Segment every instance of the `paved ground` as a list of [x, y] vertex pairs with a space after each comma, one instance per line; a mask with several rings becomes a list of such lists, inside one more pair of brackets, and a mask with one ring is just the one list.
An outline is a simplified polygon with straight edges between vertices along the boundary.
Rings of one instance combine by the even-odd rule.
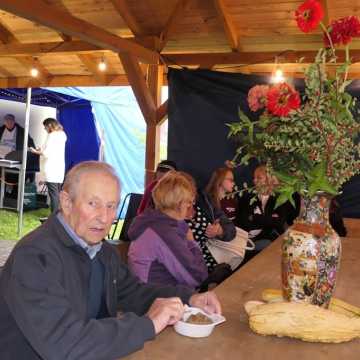
[[16, 241], [6, 240], [0, 240], [0, 266], [3, 266], [7, 259], [11, 251], [15, 245], [16, 243]]

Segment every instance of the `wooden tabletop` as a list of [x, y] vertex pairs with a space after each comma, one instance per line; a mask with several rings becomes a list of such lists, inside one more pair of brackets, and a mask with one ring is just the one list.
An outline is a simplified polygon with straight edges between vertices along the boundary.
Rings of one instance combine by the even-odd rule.
[[[279, 239], [234, 274], [217, 288], [216, 292], [221, 301], [226, 322], [216, 327], [214, 331], [208, 338], [196, 339], [185, 337], [178, 335], [171, 326], [157, 336], [154, 341], [146, 343], [144, 349], [125, 358], [129, 360], [195, 360], [208, 359], [215, 360], [264, 359], [317, 360], [326, 359], [347, 360], [360, 358], [360, 339], [340, 344], [305, 343], [299, 340], [272, 336], [265, 337], [257, 335], [250, 330], [247, 317], [243, 305], [247, 300], [261, 300], [261, 293], [264, 288], [280, 288], [280, 255], [281, 239]], [[354, 305], [360, 306], [360, 239], [352, 238], [342, 238], [343, 252], [335, 296]]]

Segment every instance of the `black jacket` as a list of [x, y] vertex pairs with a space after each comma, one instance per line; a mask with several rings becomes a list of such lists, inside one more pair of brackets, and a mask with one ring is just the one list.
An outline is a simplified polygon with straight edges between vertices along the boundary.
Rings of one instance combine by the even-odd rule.
[[[17, 124], [15, 124], [16, 130], [16, 149], [14, 150], [20, 151], [18, 150], [22, 151], [24, 146], [24, 128]], [[35, 147], [33, 139], [29, 136], [28, 139], [28, 147]], [[5, 125], [4, 125], [0, 127], [0, 140], [1, 140], [3, 133], [5, 129]]]
[[263, 239], [274, 240], [286, 230], [288, 224], [292, 222], [294, 210], [291, 209], [292, 205], [288, 202], [275, 209], [276, 200], [276, 196], [270, 196], [263, 211], [261, 202], [258, 197], [255, 197], [255, 201], [251, 201], [252, 197], [257, 195], [246, 193], [239, 199], [239, 207], [236, 218], [236, 225], [247, 231], [258, 229], [262, 231], [253, 239], [256, 240]]
[[225, 214], [223, 210], [215, 207], [212, 203], [208, 195], [204, 191], [199, 191], [198, 194], [196, 204], [204, 213], [210, 223], [214, 223], [215, 220], [218, 220], [223, 230], [223, 235], [220, 239], [224, 241], [230, 241], [235, 238], [236, 232], [235, 226], [233, 223]]
[[[88, 286], [90, 271], [90, 259], [83, 249], [71, 239], [54, 214], [47, 222], [21, 240], [16, 246], [5, 265], [0, 280], [0, 360], [65, 359], [84, 359], [88, 360], [115, 359], [142, 348], [145, 341], [152, 339], [155, 335], [152, 321], [144, 315], [156, 297], [180, 296], [185, 303], [189, 300], [191, 292], [183, 288], [149, 286], [139, 283], [137, 278], [133, 276], [122, 262], [112, 246], [104, 242], [98, 256], [105, 269], [104, 293], [108, 312], [111, 317], [97, 320], [87, 318]], [[121, 319], [116, 318], [117, 310], [122, 312]]]

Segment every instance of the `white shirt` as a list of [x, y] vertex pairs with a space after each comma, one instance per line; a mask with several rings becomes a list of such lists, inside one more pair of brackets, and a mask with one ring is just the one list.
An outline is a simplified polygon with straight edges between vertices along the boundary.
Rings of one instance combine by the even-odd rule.
[[11, 131], [9, 131], [5, 126], [5, 128], [2, 135], [0, 143], [0, 158], [5, 156], [12, 151], [16, 149], [16, 137], [17, 131], [16, 127]]
[[62, 183], [64, 179], [65, 169], [65, 145], [67, 138], [65, 132], [61, 130], [62, 131], [54, 131], [48, 134], [46, 141], [42, 148], [42, 154], [44, 158], [43, 167], [46, 182]]

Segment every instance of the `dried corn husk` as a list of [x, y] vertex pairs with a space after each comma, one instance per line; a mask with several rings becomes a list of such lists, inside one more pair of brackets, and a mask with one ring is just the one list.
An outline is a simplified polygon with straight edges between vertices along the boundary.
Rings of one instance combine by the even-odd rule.
[[[352, 305], [341, 300], [340, 299], [332, 298], [329, 305], [329, 310], [330, 310], [347, 315], [351, 317], [360, 317], [360, 308], [356, 306]], [[283, 302], [284, 300], [282, 295], [282, 291], [278, 289], [265, 289], [262, 293], [262, 299], [267, 302]]]
[[311, 342], [322, 342], [337, 343], [349, 341], [360, 336], [360, 319], [351, 317], [329, 310], [324, 309], [317, 306], [304, 303], [288, 302], [280, 302], [264, 304], [259, 304], [259, 302], [249, 302], [245, 304], [245, 308], [249, 316], [249, 324], [251, 329], [258, 334], [265, 335], [287, 336]]

